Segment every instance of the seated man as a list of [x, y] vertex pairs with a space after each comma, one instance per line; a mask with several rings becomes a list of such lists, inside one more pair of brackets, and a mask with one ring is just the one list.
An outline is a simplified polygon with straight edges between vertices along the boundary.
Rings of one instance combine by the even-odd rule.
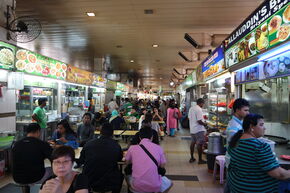
[[77, 130], [77, 135], [79, 142], [79, 143], [82, 148], [86, 142], [92, 139], [93, 139], [94, 135], [95, 128], [91, 123], [91, 114], [89, 113], [85, 113], [83, 116], [83, 124], [79, 125], [78, 129]]
[[121, 189], [123, 180], [123, 176], [118, 166], [118, 162], [122, 160], [123, 155], [122, 150], [119, 144], [112, 138], [113, 134], [113, 128], [111, 124], [105, 123], [101, 130], [101, 134], [100, 138], [89, 141], [84, 147], [81, 152], [80, 159], [77, 161], [78, 165], [84, 164], [83, 173], [88, 176], [89, 180], [90, 187], [96, 192], [105, 191], [112, 191], [112, 193], [119, 193]]
[[117, 110], [114, 110], [112, 113], [110, 120], [109, 118], [109, 123], [111, 123], [113, 127], [114, 130], [118, 130], [122, 129], [122, 127], [125, 123], [124, 117], [123, 119], [119, 114]]
[[140, 145], [132, 145], [129, 149], [126, 155], [126, 164], [132, 163], [132, 176], [128, 176], [127, 181], [130, 187], [133, 192], [168, 192], [172, 185], [172, 183], [167, 177], [159, 175], [158, 168], [151, 158], [147, 154], [140, 146], [143, 145], [152, 155], [158, 163], [158, 167], [164, 167], [166, 162], [164, 153], [161, 147], [151, 142], [152, 138], [152, 129], [142, 128], [139, 135], [141, 139]]
[[12, 172], [13, 178], [16, 183], [24, 184], [41, 183], [51, 176], [52, 172], [51, 168], [45, 168], [44, 161], [46, 159], [50, 159], [51, 153], [52, 153], [52, 149], [48, 143], [41, 140], [40, 141], [41, 129], [38, 123], [30, 123], [26, 130], [27, 132], [27, 137], [23, 138], [22, 140], [18, 141], [13, 145], [12, 150], [12, 165], [13, 163]]
[[106, 121], [106, 118], [102, 116], [103, 115], [99, 112], [96, 112], [94, 115], [94, 120], [93, 118], [92, 124], [95, 128], [96, 126], [96, 130], [100, 130], [102, 126]]

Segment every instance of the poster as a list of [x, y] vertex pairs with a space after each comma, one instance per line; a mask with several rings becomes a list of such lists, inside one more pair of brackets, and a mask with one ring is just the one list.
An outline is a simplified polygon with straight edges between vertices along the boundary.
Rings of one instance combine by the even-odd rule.
[[93, 74], [93, 80], [92, 85], [95, 86], [103, 88], [107, 87], [106, 86], [107, 79], [102, 77], [103, 76], [96, 75], [98, 74]]

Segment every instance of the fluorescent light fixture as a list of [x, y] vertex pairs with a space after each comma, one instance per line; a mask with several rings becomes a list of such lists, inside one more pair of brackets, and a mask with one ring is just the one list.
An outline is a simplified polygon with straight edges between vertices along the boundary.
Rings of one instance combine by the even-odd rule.
[[155, 48], [159, 47], [159, 45], [157, 44], [153, 44], [152, 47]]
[[189, 60], [182, 52], [178, 52], [178, 55], [182, 57], [185, 61], [190, 62], [192, 62], [192, 60]]
[[277, 48], [271, 50], [263, 54], [258, 57], [258, 61], [264, 61], [276, 56], [277, 56], [290, 51], [290, 42], [288, 42], [288, 43], [281, 46]]
[[95, 17], [95, 13], [91, 12], [87, 12], [87, 15], [90, 17]]
[[130, 60], [131, 63], [134, 63], [134, 60]]

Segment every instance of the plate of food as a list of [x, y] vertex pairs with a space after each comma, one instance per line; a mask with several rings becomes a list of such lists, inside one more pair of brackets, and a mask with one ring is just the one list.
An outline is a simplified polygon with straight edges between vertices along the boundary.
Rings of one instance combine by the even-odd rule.
[[281, 73], [285, 72], [286, 68], [286, 65], [284, 63], [280, 63], [279, 66], [279, 72]]
[[24, 70], [26, 67], [26, 62], [22, 60], [18, 60], [16, 63], [16, 68], [19, 70]]
[[269, 61], [264, 64], [264, 73], [266, 77], [271, 77], [276, 75], [279, 70], [279, 60], [271, 60], [273, 61]]
[[281, 155], [280, 157], [281, 159], [290, 161], [290, 155]]
[[55, 76], [57, 71], [55, 68], [53, 68], [50, 70], [50, 74], [53, 76]]
[[262, 32], [262, 30], [258, 28], [256, 31], [255, 36], [256, 40], [256, 44], [258, 51], [262, 51], [268, 48], [269, 44], [269, 42], [268, 38], [266, 34]]
[[65, 71], [67, 70], [67, 65], [66, 64], [62, 64], [62, 70]]
[[30, 63], [26, 65], [25, 70], [30, 73], [34, 72], [35, 68], [35, 64], [31, 63]]
[[36, 71], [40, 73], [41, 73], [43, 69], [42, 70], [42, 65], [40, 64], [36, 64], [35, 67]]
[[283, 20], [285, 23], [289, 23], [290, 21], [290, 6], [289, 4], [283, 13]]
[[278, 30], [282, 23], [282, 19], [281, 16], [277, 15], [273, 17], [270, 21], [268, 27], [268, 31], [269, 29], [270, 33], [276, 32]]
[[19, 60], [26, 60], [27, 58], [27, 51], [25, 50], [18, 50], [16, 54], [16, 58]]
[[29, 54], [28, 57], [28, 61], [31, 63], [36, 63], [37, 59], [35, 55], [31, 54]]
[[251, 55], [255, 55], [257, 51], [256, 48], [256, 42], [254, 37], [253, 37], [249, 39], [249, 43], [248, 44]]
[[14, 61], [14, 54], [12, 50], [12, 49], [4, 47], [0, 47], [0, 62], [1, 64], [10, 65], [10, 66], [13, 65]]
[[284, 24], [282, 25], [281, 25], [279, 29], [277, 35], [277, 39], [278, 37], [279, 41], [284, 41], [288, 39], [290, 32], [290, 24]]

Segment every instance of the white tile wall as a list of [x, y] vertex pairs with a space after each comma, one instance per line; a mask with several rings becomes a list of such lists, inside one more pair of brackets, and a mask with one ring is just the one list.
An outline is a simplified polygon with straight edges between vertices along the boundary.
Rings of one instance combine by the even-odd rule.
[[272, 123], [274, 122], [270, 123], [272, 122], [268, 123], [265, 123], [266, 130], [265, 134], [268, 135], [272, 135], [286, 138], [290, 140], [290, 124]]

